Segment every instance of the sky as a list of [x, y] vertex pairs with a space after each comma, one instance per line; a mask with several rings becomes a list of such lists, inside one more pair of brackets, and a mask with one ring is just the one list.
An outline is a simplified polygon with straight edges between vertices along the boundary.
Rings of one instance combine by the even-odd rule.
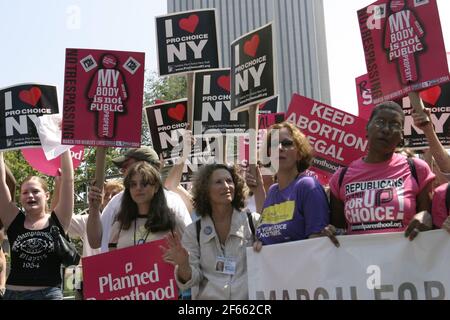
[[[167, 0], [41, 0], [37, 1], [25, 0], [0, 0], [0, 36], [3, 45], [0, 49], [0, 88], [20, 83], [32, 82], [58, 85], [59, 101], [62, 101], [62, 86], [64, 78], [64, 60], [65, 48], [90, 48], [146, 52], [146, 70], [157, 71], [155, 29], [155, 16], [164, 15], [167, 11]], [[372, 0], [324, 0], [330, 83], [332, 106], [356, 114], [357, 110], [355, 78], [366, 73], [365, 63], [356, 14], [357, 10], [373, 2]], [[450, 19], [441, 20], [447, 51], [450, 51]], [[450, 12], [450, 0], [438, 0], [440, 12]]]

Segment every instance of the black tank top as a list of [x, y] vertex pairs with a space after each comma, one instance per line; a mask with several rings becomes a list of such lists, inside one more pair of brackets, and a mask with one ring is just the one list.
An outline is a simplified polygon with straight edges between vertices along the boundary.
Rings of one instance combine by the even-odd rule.
[[7, 233], [11, 249], [11, 271], [7, 281], [7, 285], [32, 286], [38, 286], [59, 287], [62, 281], [60, 268], [61, 264], [59, 257], [54, 253], [54, 242], [50, 231], [51, 225], [56, 225], [63, 230], [55, 213], [53, 211], [49, 220], [49, 226], [41, 230], [29, 230], [24, 227], [25, 215], [21, 210], [8, 228]]

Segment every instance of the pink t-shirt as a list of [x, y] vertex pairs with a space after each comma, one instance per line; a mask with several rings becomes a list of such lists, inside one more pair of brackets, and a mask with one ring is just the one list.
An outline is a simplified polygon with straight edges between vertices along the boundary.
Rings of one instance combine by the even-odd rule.
[[348, 234], [362, 234], [396, 232], [404, 231], [413, 217], [416, 213], [416, 197], [435, 177], [427, 163], [414, 157], [414, 162], [418, 178], [418, 184], [413, 177], [409, 166], [406, 157], [395, 153], [389, 161], [373, 164], [366, 163], [361, 159], [357, 160], [350, 164], [339, 189], [339, 176], [342, 169], [338, 170], [332, 177], [330, 181], [330, 190], [335, 197], [343, 201]]
[[435, 189], [432, 202], [432, 213], [433, 225], [441, 229], [443, 224], [446, 219], [447, 219], [448, 215], [448, 211], [446, 207], [446, 201], [445, 201], [448, 183], [446, 183], [442, 185]]

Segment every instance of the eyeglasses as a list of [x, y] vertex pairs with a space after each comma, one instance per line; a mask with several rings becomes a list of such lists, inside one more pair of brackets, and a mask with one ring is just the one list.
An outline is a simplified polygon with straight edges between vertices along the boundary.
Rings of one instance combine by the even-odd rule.
[[391, 131], [402, 131], [403, 129], [403, 127], [401, 123], [394, 121], [389, 122], [383, 119], [376, 119], [372, 121], [372, 125], [374, 125], [377, 129], [381, 129], [384, 128], [387, 124], [388, 129]]

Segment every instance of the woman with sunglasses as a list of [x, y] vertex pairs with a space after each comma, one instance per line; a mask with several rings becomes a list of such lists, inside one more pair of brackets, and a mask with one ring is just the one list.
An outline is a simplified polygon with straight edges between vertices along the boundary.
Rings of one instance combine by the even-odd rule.
[[[124, 181], [125, 189], [121, 203], [120, 210], [112, 227], [109, 244], [109, 250], [119, 249], [158, 240], [164, 238], [168, 232], [176, 231], [181, 234], [184, 232], [184, 224], [169, 208], [167, 204], [165, 195], [159, 172], [153, 166], [146, 162], [141, 161], [133, 164], [128, 169]], [[102, 197], [101, 190], [95, 187], [91, 187], [89, 194], [89, 213], [99, 214]]]
[[402, 109], [396, 102], [385, 102], [375, 107], [367, 124], [368, 152], [366, 156], [351, 163], [348, 168], [342, 168], [337, 171], [330, 180], [332, 223], [335, 227], [346, 229], [348, 234], [365, 234], [372, 233], [405, 232], [405, 236], [412, 240], [422, 231], [428, 230], [432, 228], [430, 211], [431, 207], [430, 191], [434, 176], [426, 162], [416, 158], [409, 160], [403, 155], [396, 152], [397, 147], [402, 146], [403, 136], [403, 128], [405, 117]]
[[306, 137], [299, 129], [289, 122], [284, 122], [280, 124], [276, 124], [269, 128], [267, 140], [269, 156], [273, 167], [279, 166], [276, 175], [278, 183], [271, 186], [264, 201], [264, 194], [262, 178], [258, 168], [256, 180], [251, 174], [247, 174], [247, 183], [254, 191], [257, 209], [262, 208], [261, 218], [256, 233], [258, 240], [253, 247], [259, 252], [261, 245], [267, 245], [300, 240], [321, 236], [323, 230], [327, 227], [330, 217], [329, 205], [325, 191], [318, 181], [305, 173], [311, 163], [313, 156], [313, 150]]

